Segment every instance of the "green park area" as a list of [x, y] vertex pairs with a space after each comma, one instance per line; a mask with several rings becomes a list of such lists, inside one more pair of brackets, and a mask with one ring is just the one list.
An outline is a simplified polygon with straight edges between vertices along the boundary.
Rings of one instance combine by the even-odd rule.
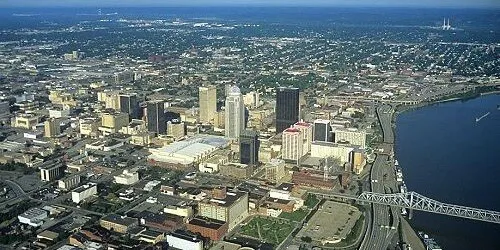
[[264, 242], [272, 244], [276, 247], [283, 241], [286, 239], [289, 234], [293, 231], [294, 227], [293, 223], [282, 219], [269, 217], [255, 217], [248, 223], [241, 227], [240, 234], [252, 237]]

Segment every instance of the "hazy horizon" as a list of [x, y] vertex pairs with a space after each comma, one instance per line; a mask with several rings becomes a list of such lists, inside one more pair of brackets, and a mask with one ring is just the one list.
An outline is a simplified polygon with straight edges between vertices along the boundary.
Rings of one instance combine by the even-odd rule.
[[286, 1], [282, 0], [183, 0], [170, 0], [166, 1], [156, 0], [143, 0], [139, 1], [133, 0], [70, 0], [66, 1], [58, 0], [20, 0], [16, 1], [8, 0], [0, 1], [0, 7], [191, 7], [195, 6], [204, 7], [224, 7], [241, 6], [270, 7], [274, 6], [279, 7], [372, 7], [426, 7], [449, 8], [500, 8], [500, 1], [496, 0], [443, 0], [439, 1], [431, 0], [412, 1], [396, 0], [383, 0], [374, 2], [369, 0], [293, 0]]

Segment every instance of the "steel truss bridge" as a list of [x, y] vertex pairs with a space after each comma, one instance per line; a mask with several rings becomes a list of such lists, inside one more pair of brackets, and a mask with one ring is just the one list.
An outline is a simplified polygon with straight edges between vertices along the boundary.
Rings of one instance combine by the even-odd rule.
[[358, 197], [349, 195], [332, 193], [308, 192], [324, 198], [350, 199], [364, 202], [373, 203], [421, 211], [458, 217], [469, 219], [482, 221], [500, 224], [500, 212], [463, 206], [444, 203], [426, 197], [415, 192], [398, 193], [390, 194], [385, 194], [370, 192], [362, 192]]

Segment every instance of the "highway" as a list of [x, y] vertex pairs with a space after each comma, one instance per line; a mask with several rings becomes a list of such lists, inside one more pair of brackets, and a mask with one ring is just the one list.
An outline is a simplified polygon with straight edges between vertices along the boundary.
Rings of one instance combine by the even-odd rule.
[[[372, 219], [371, 230], [368, 231], [372, 234], [363, 242], [361, 249], [387, 249], [394, 236], [397, 232], [397, 226], [399, 223], [399, 216], [393, 216], [397, 213], [397, 209], [391, 209], [389, 206], [376, 204], [372, 204]], [[390, 192], [391, 188], [388, 188], [384, 182], [384, 180], [394, 169], [387, 167], [390, 155], [378, 153], [370, 171], [371, 190], [372, 192], [381, 193]], [[377, 108], [377, 115], [382, 128], [384, 144], [393, 144], [394, 140], [394, 136], [391, 125], [393, 110], [391, 106], [387, 105], [382, 105]]]

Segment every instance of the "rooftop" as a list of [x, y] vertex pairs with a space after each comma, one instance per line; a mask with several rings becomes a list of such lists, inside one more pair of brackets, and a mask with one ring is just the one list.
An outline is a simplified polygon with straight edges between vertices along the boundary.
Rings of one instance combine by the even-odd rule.
[[115, 214], [109, 214], [102, 218], [101, 219], [101, 220], [118, 224], [128, 226], [132, 225], [137, 222], [137, 219], [135, 218], [128, 217], [122, 216]]
[[221, 206], [224, 207], [228, 207], [232, 206], [235, 201], [248, 194], [246, 192], [236, 191], [227, 191], [226, 196], [224, 199], [220, 199], [212, 198], [208, 200], [203, 201], [203, 203], [204, 203]]
[[299, 129], [295, 128], [288, 128], [284, 130], [284, 132], [289, 133], [299, 133], [300, 131]]
[[212, 229], [218, 229], [223, 226], [226, 222], [209, 218], [205, 217], [197, 216], [198, 217], [194, 217], [189, 223], [190, 224], [199, 226]]
[[98, 185], [95, 183], [88, 183], [86, 184], [81, 186], [73, 190], [73, 192], [78, 192], [76, 193], [84, 191], [92, 187]]

